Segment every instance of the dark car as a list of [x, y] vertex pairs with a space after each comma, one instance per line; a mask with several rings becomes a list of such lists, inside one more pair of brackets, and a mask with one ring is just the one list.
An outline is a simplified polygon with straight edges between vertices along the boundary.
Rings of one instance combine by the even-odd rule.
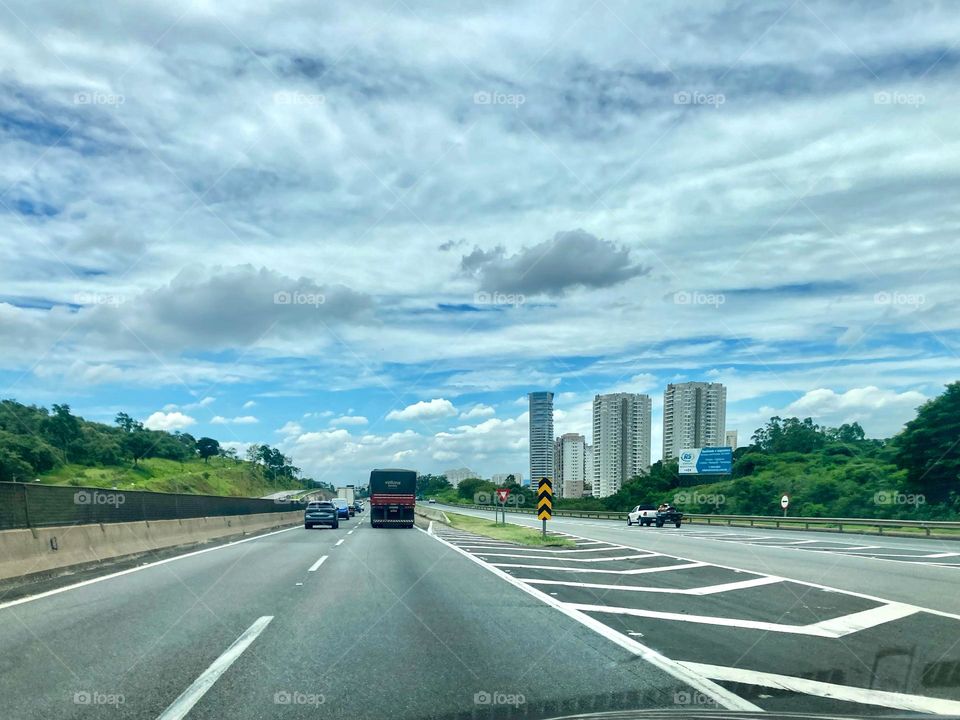
[[658, 528], [662, 527], [667, 523], [673, 523], [678, 528], [680, 528], [683, 514], [671, 505], [665, 504], [659, 507], [655, 516], [655, 523]]
[[329, 525], [332, 529], [337, 529], [339, 525], [339, 518], [337, 509], [335, 505], [328, 501], [310, 501], [305, 508], [304, 523], [305, 529], [311, 529], [316, 525]]
[[362, 502], [358, 500], [354, 502], [353, 506], [356, 512], [359, 513], [363, 512], [363, 506]]
[[348, 503], [344, 498], [335, 498], [330, 501], [336, 506], [338, 513], [338, 518], [349, 519], [350, 515], [351, 515]]

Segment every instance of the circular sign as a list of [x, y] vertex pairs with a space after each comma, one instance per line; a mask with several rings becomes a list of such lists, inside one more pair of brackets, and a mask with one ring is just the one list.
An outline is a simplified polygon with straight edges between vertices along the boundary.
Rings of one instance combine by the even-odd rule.
[[785, 495], [783, 495], [780, 501], [781, 506], [783, 509], [787, 509], [789, 505], [789, 496]]

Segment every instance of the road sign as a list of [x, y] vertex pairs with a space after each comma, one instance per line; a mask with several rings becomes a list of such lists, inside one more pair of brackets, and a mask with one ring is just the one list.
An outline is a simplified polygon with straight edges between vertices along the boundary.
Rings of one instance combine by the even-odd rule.
[[506, 503], [508, 497], [510, 493], [510, 488], [496, 488], [496, 493], [501, 503]]
[[788, 495], [783, 495], [780, 501], [781, 506], [785, 511], [789, 506], [789, 500], [790, 500]]
[[700, 448], [682, 449], [678, 457], [678, 474], [730, 474], [732, 470], [732, 456], [733, 452], [731, 447], [709, 447], [707, 448]]
[[545, 521], [551, 519], [552, 515], [552, 501], [553, 497], [552, 488], [552, 481], [545, 477], [540, 480], [538, 491], [537, 510], [538, 514], [538, 518]]

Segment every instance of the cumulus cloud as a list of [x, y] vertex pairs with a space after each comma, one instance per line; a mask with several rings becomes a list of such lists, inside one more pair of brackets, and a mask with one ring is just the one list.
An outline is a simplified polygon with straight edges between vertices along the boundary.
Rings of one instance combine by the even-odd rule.
[[466, 419], [474, 419], [488, 417], [495, 415], [496, 412], [494, 408], [481, 402], [468, 410], [461, 413], [459, 418]]
[[335, 427], [342, 426], [360, 426], [367, 425], [369, 421], [366, 417], [362, 416], [345, 415], [331, 419], [328, 424]]
[[790, 416], [810, 417], [822, 424], [833, 426], [851, 422], [859, 422], [871, 437], [889, 437], [899, 431], [904, 423], [914, 417], [917, 407], [928, 399], [918, 391], [898, 392], [873, 386], [867, 386], [839, 392], [826, 388], [819, 388], [808, 392], [785, 408], [782, 414]]
[[420, 401], [408, 406], [401, 410], [394, 410], [388, 413], [387, 419], [404, 421], [419, 420], [428, 420], [456, 416], [457, 410], [450, 401], [443, 398], [436, 398], [429, 401]]
[[211, 420], [211, 424], [230, 425], [236, 425], [255, 424], [259, 422], [257, 417], [249, 415], [230, 418], [218, 415]]
[[147, 429], [169, 431], [180, 430], [196, 424], [196, 419], [178, 411], [168, 412], [158, 411], [151, 414], [143, 423]]
[[577, 287], [595, 289], [613, 286], [649, 272], [649, 268], [632, 262], [630, 249], [599, 238], [581, 229], [559, 232], [551, 239], [508, 256], [504, 248], [500, 246], [488, 251], [477, 248], [461, 258], [461, 269], [479, 280], [481, 288], [491, 292], [558, 295]]

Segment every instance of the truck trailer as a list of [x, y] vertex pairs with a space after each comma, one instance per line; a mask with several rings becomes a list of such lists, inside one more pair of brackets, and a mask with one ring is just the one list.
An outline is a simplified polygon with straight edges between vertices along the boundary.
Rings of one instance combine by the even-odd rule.
[[370, 496], [370, 512], [371, 526], [375, 528], [390, 527], [399, 527], [412, 528], [414, 524], [414, 515], [417, 475], [417, 471], [402, 469], [376, 469], [371, 472], [369, 488]]
[[337, 497], [346, 500], [349, 505], [353, 505], [355, 501], [355, 489], [353, 485], [349, 485], [347, 486], [337, 488]]

